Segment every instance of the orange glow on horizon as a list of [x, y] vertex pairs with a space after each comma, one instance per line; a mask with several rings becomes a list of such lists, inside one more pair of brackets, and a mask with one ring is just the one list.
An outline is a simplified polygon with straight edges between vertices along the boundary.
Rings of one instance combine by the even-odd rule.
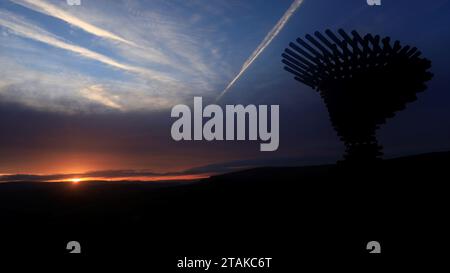
[[49, 182], [71, 182], [74, 184], [78, 184], [79, 182], [100, 181], [111, 181], [109, 182], [118, 181], [134, 181], [149, 182], [153, 182], [173, 180], [182, 180], [187, 181], [208, 178], [213, 174], [206, 173], [208, 174], [203, 174], [181, 175], [172, 175], [150, 176], [146, 176], [124, 177], [79, 177], [66, 179], [62, 180], [58, 180], [48, 181]]

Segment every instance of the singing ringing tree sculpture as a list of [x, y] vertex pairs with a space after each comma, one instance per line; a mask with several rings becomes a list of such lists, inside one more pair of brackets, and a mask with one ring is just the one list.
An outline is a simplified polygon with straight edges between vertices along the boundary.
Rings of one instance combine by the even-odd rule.
[[305, 39], [297, 38], [296, 43], [291, 42], [282, 55], [285, 70], [293, 74], [296, 80], [318, 91], [323, 99], [328, 110], [331, 122], [338, 135], [346, 147], [345, 161], [364, 162], [376, 160], [382, 155], [382, 148], [378, 143], [376, 137], [376, 130], [397, 112], [404, 109], [406, 104], [417, 99], [416, 94], [426, 89], [425, 82], [431, 79], [433, 75], [427, 71], [431, 66], [431, 61], [420, 57], [421, 53], [417, 48], [408, 46], [402, 47], [399, 41], [395, 41], [392, 45], [389, 37], [382, 38], [368, 34], [363, 37], [353, 30], [350, 35], [340, 28], [339, 37], [330, 30], [325, 31], [326, 36], [316, 31], [313, 36], [308, 34]]

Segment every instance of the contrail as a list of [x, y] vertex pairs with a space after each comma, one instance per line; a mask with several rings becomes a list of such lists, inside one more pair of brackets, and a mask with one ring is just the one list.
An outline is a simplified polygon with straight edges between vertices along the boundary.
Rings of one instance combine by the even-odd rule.
[[248, 68], [257, 58], [279, 33], [290, 18], [303, 2], [303, 0], [295, 0], [288, 9], [283, 15], [277, 23], [265, 37], [263, 40], [250, 56], [245, 62], [241, 68], [239, 72], [227, 86], [217, 98], [216, 101], [220, 100], [220, 99], [233, 85]]

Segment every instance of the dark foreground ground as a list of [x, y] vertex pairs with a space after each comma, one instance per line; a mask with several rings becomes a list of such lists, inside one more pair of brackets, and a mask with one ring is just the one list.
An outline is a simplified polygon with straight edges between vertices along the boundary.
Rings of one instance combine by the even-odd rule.
[[[223, 175], [195, 182], [157, 184], [137, 182], [115, 183], [108, 182], [70, 183], [35, 183], [19, 182], [0, 184], [0, 248], [4, 253], [0, 258], [14, 255], [52, 258], [79, 262], [83, 259], [100, 262], [110, 265], [126, 261], [128, 265], [143, 264], [144, 272], [162, 272], [154, 268], [183, 272], [190, 271], [177, 269], [177, 259], [190, 258], [215, 259], [219, 264], [208, 271], [239, 272], [243, 270], [220, 268], [222, 257], [272, 257], [270, 268], [249, 270], [253, 272], [294, 272], [281, 270], [286, 267], [297, 272], [307, 265], [332, 267], [339, 263], [360, 264], [364, 267], [388, 261], [408, 265], [423, 262], [432, 265], [448, 259], [449, 201], [450, 152], [420, 155], [388, 160], [372, 166], [351, 166], [343, 164], [306, 167], [260, 168]], [[67, 254], [66, 243], [72, 240], [80, 241], [82, 254]], [[368, 254], [366, 243], [373, 240], [381, 242], [382, 254]]]

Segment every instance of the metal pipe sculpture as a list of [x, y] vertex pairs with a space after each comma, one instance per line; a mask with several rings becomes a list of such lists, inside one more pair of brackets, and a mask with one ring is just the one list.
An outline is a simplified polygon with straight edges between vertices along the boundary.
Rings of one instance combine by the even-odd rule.
[[433, 75], [427, 71], [431, 66], [431, 61], [420, 57], [421, 53], [417, 48], [408, 46], [402, 47], [398, 40], [391, 45], [389, 36], [380, 40], [380, 36], [368, 34], [363, 37], [353, 30], [350, 37], [344, 30], [339, 29], [339, 37], [329, 30], [325, 31], [326, 36], [316, 31], [313, 36], [308, 34], [305, 39], [297, 38], [296, 43], [291, 42], [282, 55], [285, 70], [293, 74], [296, 80], [318, 91], [323, 99], [328, 110], [331, 122], [338, 135], [346, 147], [345, 161], [364, 162], [376, 160], [382, 155], [382, 148], [378, 143], [376, 137], [376, 130], [397, 112], [404, 109], [406, 104], [417, 99], [416, 94], [426, 89], [425, 82], [431, 79]]

